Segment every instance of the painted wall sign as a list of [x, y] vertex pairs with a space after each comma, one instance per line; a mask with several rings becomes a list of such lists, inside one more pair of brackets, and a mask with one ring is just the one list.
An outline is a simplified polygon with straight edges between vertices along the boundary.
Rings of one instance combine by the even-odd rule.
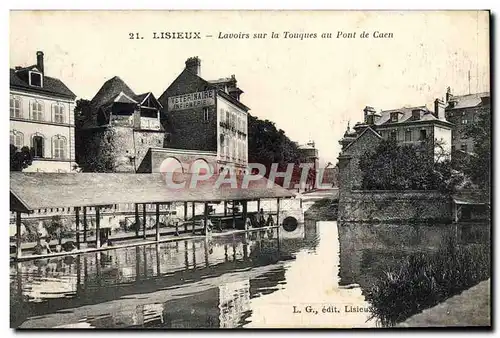
[[215, 91], [213, 90], [191, 93], [170, 97], [168, 99], [168, 110], [172, 111], [196, 108], [211, 106], [215, 104]]

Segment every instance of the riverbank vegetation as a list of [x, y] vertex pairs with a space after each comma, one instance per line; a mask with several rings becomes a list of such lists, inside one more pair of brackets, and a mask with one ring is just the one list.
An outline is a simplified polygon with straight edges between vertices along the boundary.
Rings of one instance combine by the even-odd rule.
[[398, 268], [387, 272], [367, 292], [367, 300], [372, 304], [372, 314], [380, 321], [383, 326], [392, 326], [427, 308], [432, 307], [452, 296], [460, 293], [465, 290], [490, 277], [490, 247], [486, 245], [477, 245], [459, 246], [455, 239], [448, 239], [441, 249], [434, 253], [416, 253], [409, 256]]
[[[463, 173], [453, 169], [451, 161], [445, 157], [436, 161], [434, 157], [429, 155], [432, 150], [427, 148], [436, 146], [434, 145], [425, 143], [419, 146], [408, 144], [398, 145], [395, 140], [390, 139], [381, 141], [374, 151], [367, 152], [361, 157], [359, 165], [363, 174], [361, 190], [438, 190], [446, 192], [452, 191], [456, 187], [462, 184], [465, 180]], [[447, 155], [443, 153], [442, 156]]]

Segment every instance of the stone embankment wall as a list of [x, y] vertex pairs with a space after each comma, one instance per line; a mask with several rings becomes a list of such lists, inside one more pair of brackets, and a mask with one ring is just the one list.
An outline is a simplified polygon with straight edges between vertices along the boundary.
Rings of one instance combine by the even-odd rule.
[[384, 221], [401, 222], [451, 222], [452, 218], [451, 211], [451, 201], [450, 197], [437, 191], [405, 191], [354, 190], [350, 191], [342, 191], [340, 194], [339, 203], [338, 220], [346, 222], [380, 222]]

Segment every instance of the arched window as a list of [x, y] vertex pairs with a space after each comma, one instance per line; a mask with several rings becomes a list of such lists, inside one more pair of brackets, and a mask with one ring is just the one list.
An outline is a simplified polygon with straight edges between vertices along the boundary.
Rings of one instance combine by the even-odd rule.
[[44, 137], [40, 134], [36, 133], [32, 138], [32, 144], [34, 157], [44, 157]]
[[31, 104], [31, 117], [33, 120], [42, 121], [43, 119], [43, 103], [40, 101], [32, 101]]
[[10, 116], [13, 117], [21, 118], [22, 117], [21, 106], [21, 99], [17, 97], [12, 97], [11, 95], [10, 100]]
[[20, 132], [16, 130], [12, 130], [10, 133], [10, 144], [12, 144], [18, 148], [20, 150], [24, 145], [24, 135]]
[[66, 138], [60, 135], [58, 135], [53, 137], [53, 157], [56, 159], [65, 159], [66, 153], [65, 148], [66, 150]]
[[55, 104], [51, 107], [53, 107], [53, 121], [57, 123], [64, 123], [64, 106], [63, 106], [59, 104]]

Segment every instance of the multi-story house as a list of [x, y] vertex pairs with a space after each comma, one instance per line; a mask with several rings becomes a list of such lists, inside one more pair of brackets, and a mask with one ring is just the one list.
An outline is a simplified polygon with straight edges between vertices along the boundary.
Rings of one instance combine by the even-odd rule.
[[453, 123], [454, 127], [452, 131], [452, 149], [462, 151], [466, 153], [474, 153], [474, 144], [473, 140], [465, 135], [465, 131], [468, 126], [477, 122], [479, 117], [482, 112], [491, 113], [490, 93], [488, 92], [454, 96], [449, 87], [446, 94], [447, 103], [446, 110], [446, 116], [447, 120]]
[[52, 77], [46, 76], [44, 66], [44, 52], [37, 51], [37, 64], [26, 67], [16, 67], [10, 70], [10, 143], [20, 149], [25, 146], [31, 148], [34, 158], [32, 164], [23, 171], [30, 172], [36, 171], [43, 172], [70, 172], [76, 169], [75, 156], [75, 140], [74, 113], [76, 95], [60, 80]]
[[225, 167], [233, 167], [238, 174], [245, 171], [248, 165], [248, 153], [247, 116], [249, 108], [240, 101], [240, 97], [243, 92], [237, 85], [237, 81], [234, 75], [228, 78], [210, 81], [204, 80], [201, 76], [201, 60], [197, 57], [191, 57], [185, 63], [185, 68], [158, 99], [165, 109], [165, 114], [162, 122], [165, 128], [169, 133], [168, 148], [202, 151], [216, 158], [216, 164], [210, 169], [214, 171], [220, 171]]
[[430, 153], [427, 155], [437, 161], [450, 158], [451, 154], [451, 132], [453, 124], [445, 120], [445, 106], [442, 100], [436, 99], [434, 103], [434, 113], [423, 106], [385, 110], [378, 112], [373, 108], [368, 106], [364, 108], [364, 122], [355, 124], [353, 131], [349, 128], [339, 142], [342, 146], [338, 164], [339, 188], [344, 191], [361, 186], [362, 174], [359, 164], [359, 159], [368, 151], [373, 151], [382, 139], [393, 139], [397, 144], [426, 145], [420, 149]]
[[383, 139], [393, 139], [399, 144], [422, 145], [425, 141], [436, 160], [448, 158], [451, 154], [451, 136], [453, 124], [447, 121], [445, 115], [445, 106], [442, 100], [436, 99], [434, 103], [434, 113], [424, 106], [410, 107], [404, 107], [396, 109], [384, 110], [378, 112], [372, 107], [368, 106], [364, 108], [364, 123], [357, 123], [354, 127], [354, 132], [348, 132], [340, 142], [345, 147], [359, 136], [363, 130], [369, 127], [379, 135]]

